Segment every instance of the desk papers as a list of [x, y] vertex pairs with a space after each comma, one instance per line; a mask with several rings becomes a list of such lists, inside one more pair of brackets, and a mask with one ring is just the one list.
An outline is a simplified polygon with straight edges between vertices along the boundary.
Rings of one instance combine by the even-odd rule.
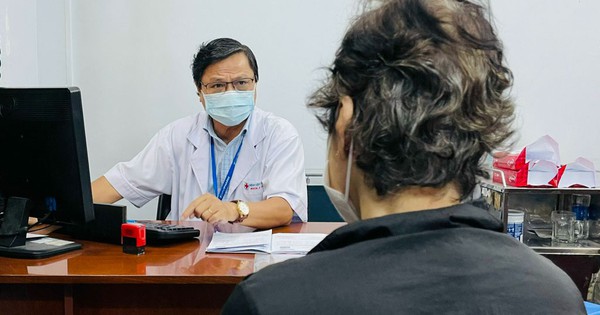
[[325, 238], [327, 234], [317, 233], [278, 233], [272, 235], [271, 254], [299, 254], [304, 255], [307, 253]]
[[271, 249], [271, 244], [272, 230], [265, 230], [265, 231], [245, 233], [225, 233], [216, 231], [213, 235], [212, 239], [205, 252], [226, 253], [249, 253], [264, 252], [269, 253]]
[[273, 234], [271, 230], [247, 233], [229, 233], [215, 232], [211, 241], [205, 252], [222, 253], [257, 253], [280, 254], [289, 254], [304, 255], [319, 243], [328, 234], [318, 233], [277, 233]]
[[29, 240], [38, 238], [47, 237], [47, 235], [43, 234], [30, 233], [26, 233], [26, 239], [28, 239]]

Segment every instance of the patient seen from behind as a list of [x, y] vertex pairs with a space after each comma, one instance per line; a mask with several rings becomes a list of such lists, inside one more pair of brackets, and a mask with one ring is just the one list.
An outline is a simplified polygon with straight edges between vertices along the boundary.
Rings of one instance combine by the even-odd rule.
[[484, 155], [509, 145], [513, 133], [514, 105], [509, 95], [513, 75], [505, 63], [502, 44], [496, 34], [490, 14], [484, 6], [473, 1], [443, 0], [388, 0], [368, 2], [363, 13], [350, 26], [336, 54], [328, 79], [309, 101], [329, 135], [328, 164], [324, 167], [326, 190], [337, 210], [349, 224], [333, 232], [305, 257], [272, 265], [248, 277], [238, 285], [224, 307], [223, 314], [586, 314], [581, 294], [568, 276], [551, 262], [504, 233], [502, 223], [486, 211], [467, 202], [480, 178], [487, 175], [481, 165]]

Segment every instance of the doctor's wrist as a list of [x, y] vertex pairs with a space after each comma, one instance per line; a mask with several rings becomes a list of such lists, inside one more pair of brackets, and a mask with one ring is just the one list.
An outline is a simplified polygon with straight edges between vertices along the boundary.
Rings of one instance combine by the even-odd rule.
[[223, 202], [227, 211], [227, 213], [226, 217], [227, 221], [231, 223], [231, 222], [235, 221], [238, 217], [238, 211], [237, 213], [236, 203], [233, 201], [229, 201], [227, 202]]
[[235, 219], [228, 222], [233, 223], [240, 223], [244, 221], [248, 216], [250, 211], [248, 204], [241, 200], [235, 200], [231, 202], [233, 204], [235, 211]]

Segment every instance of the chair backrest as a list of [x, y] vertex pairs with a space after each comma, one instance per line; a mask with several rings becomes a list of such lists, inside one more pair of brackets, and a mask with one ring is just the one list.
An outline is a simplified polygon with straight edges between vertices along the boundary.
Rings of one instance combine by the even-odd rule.
[[167, 217], [171, 210], [171, 195], [163, 194], [159, 196], [156, 219], [159, 220], [166, 220]]
[[338, 215], [337, 211], [331, 202], [324, 189], [323, 185], [308, 185], [308, 222], [343, 222], [343, 219]]

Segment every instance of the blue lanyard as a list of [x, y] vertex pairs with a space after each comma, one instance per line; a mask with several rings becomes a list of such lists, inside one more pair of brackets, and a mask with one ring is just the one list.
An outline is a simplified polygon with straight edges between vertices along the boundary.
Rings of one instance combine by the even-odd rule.
[[222, 200], [225, 194], [229, 187], [232, 175], [236, 165], [237, 161], [244, 139], [245, 135], [245, 130], [242, 134], [242, 138], [235, 155], [226, 177], [222, 184], [221, 190], [219, 192], [217, 185], [218, 185], [217, 181], [216, 168], [215, 156], [214, 147], [214, 140], [211, 136], [211, 149], [212, 171], [213, 183], [215, 195], [221, 200]]

